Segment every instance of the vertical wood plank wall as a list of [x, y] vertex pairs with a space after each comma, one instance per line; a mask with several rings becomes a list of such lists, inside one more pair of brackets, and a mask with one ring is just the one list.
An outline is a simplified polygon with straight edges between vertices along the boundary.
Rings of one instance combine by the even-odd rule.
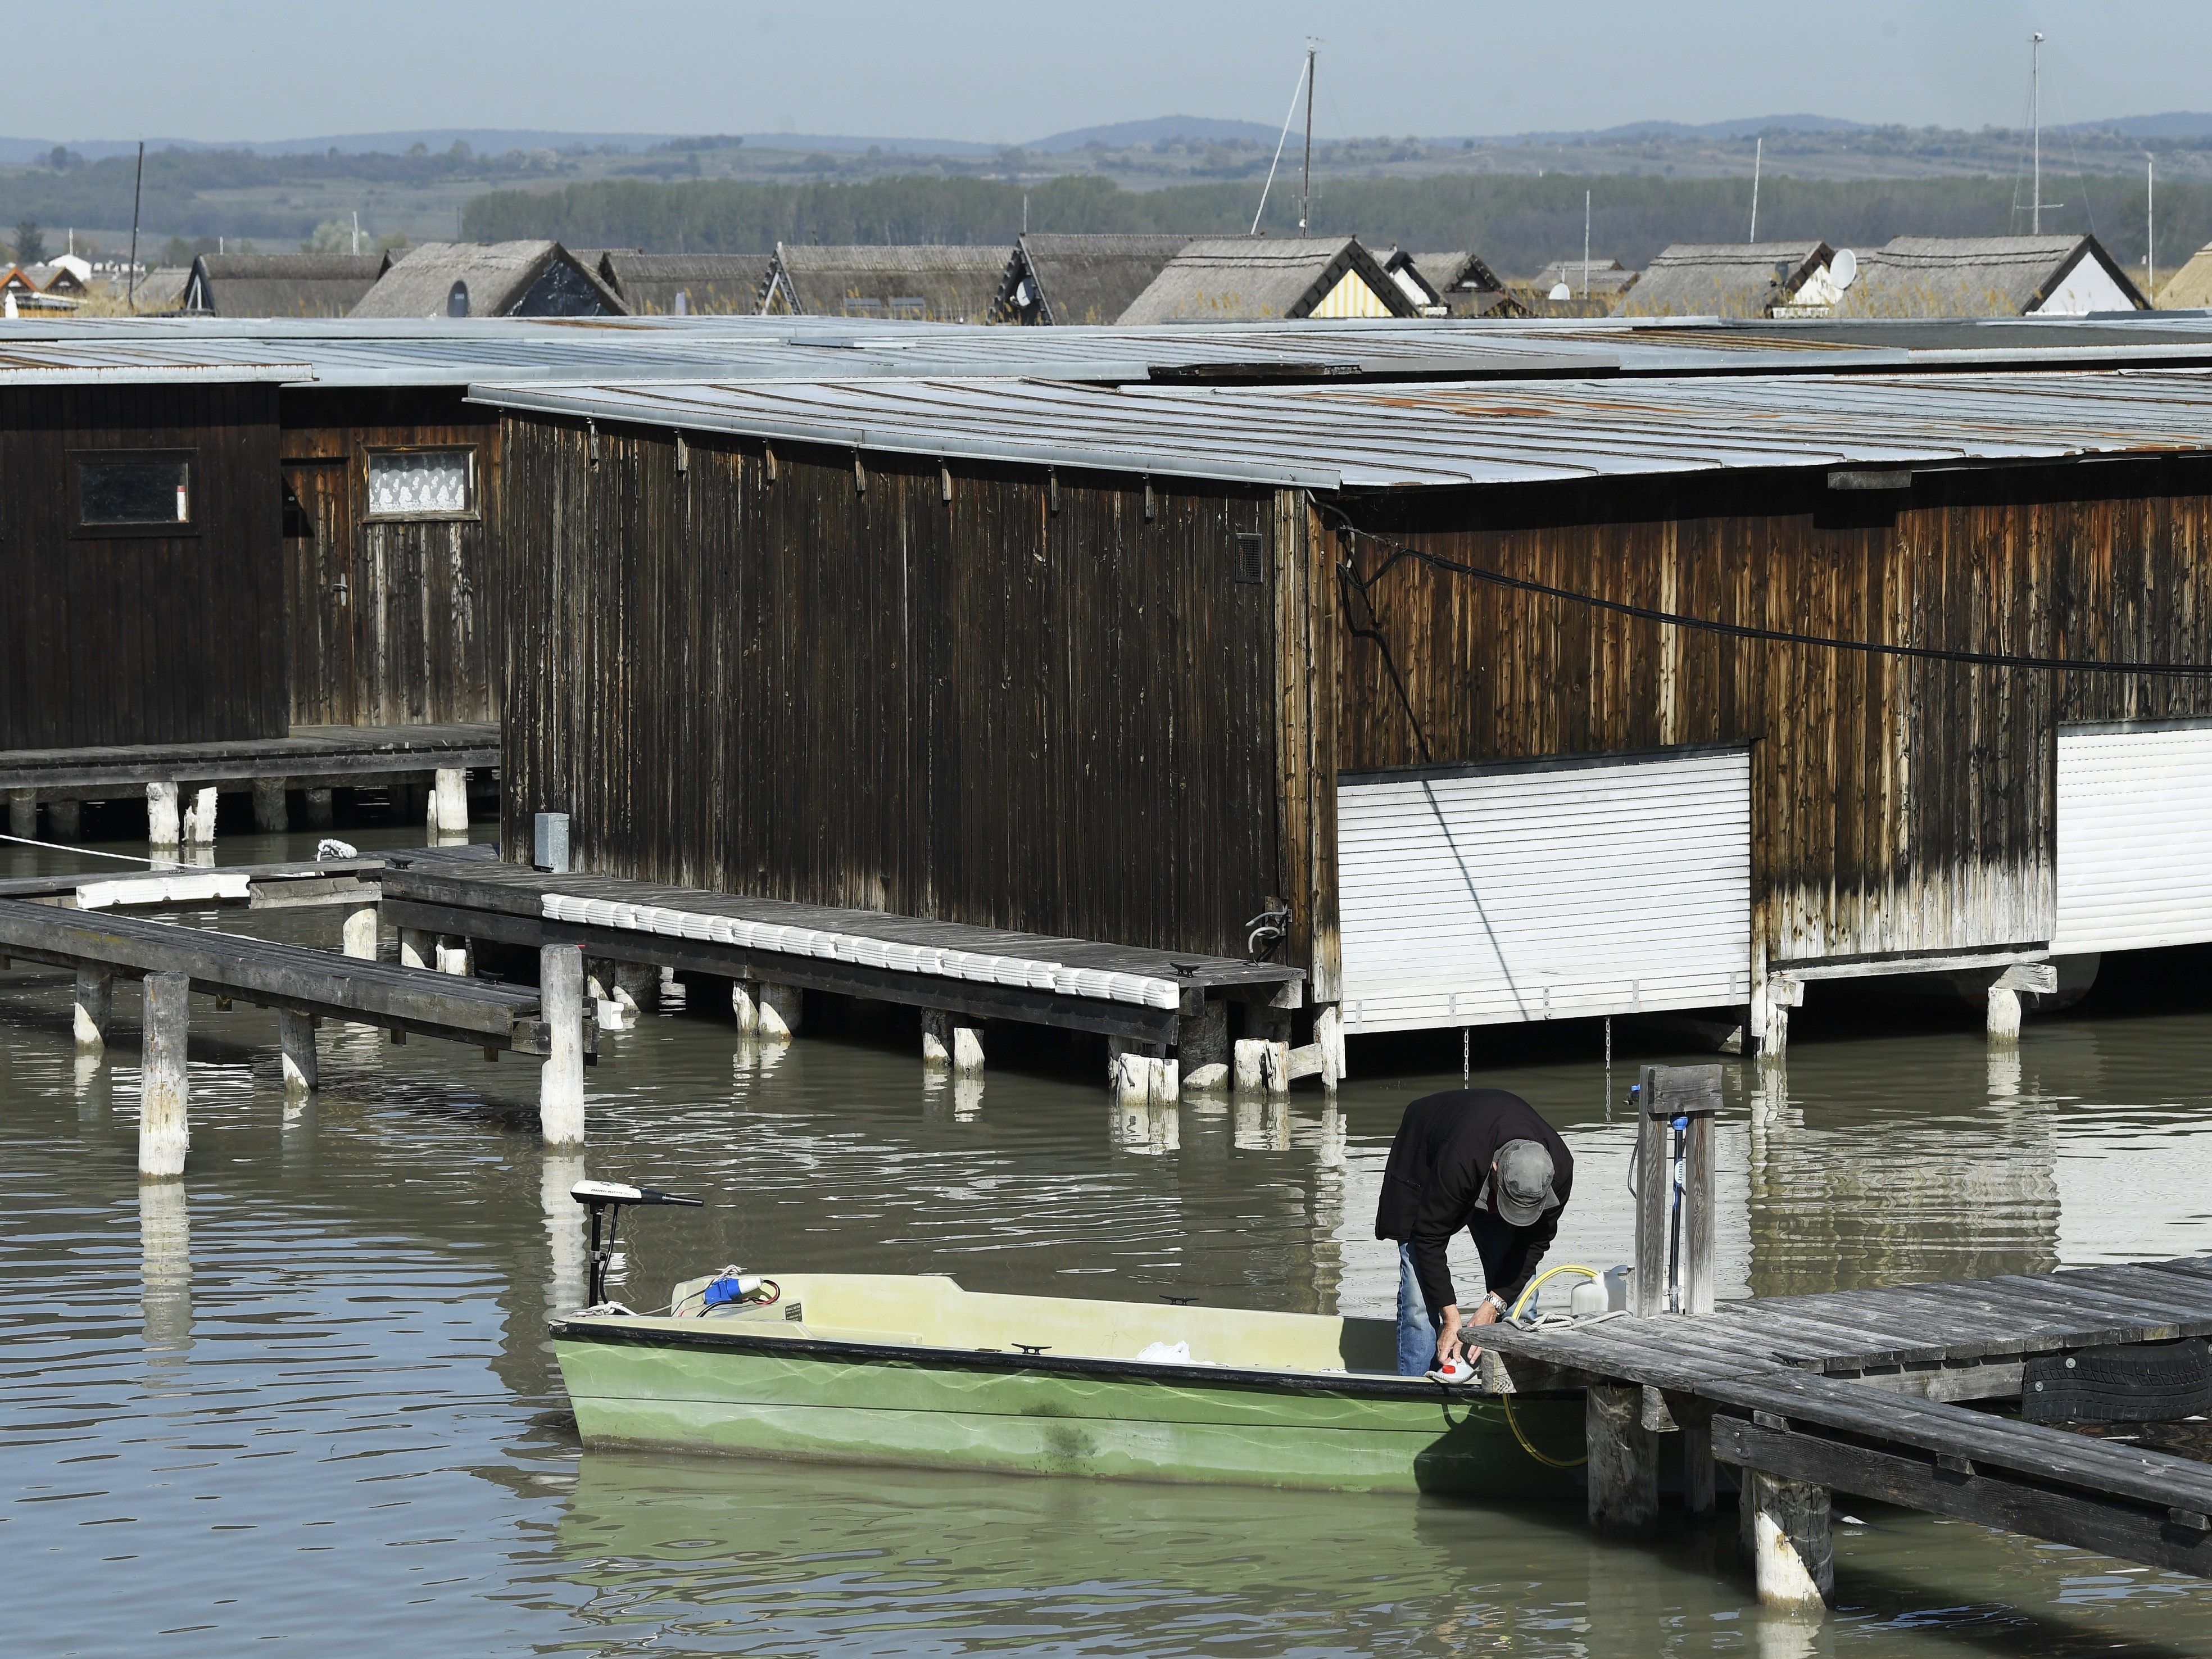
[[[191, 741], [281, 736], [287, 728], [284, 590], [276, 494], [277, 392], [275, 386], [188, 385], [10, 390], [0, 394], [0, 749]], [[191, 451], [194, 535], [74, 538], [69, 453], [135, 448]]]
[[1156, 517], [1147, 522], [1141, 480], [1063, 475], [1054, 488], [1042, 471], [951, 465], [951, 501], [934, 462], [800, 448], [693, 436], [681, 474], [672, 434], [602, 428], [594, 441], [581, 424], [516, 415], [505, 434], [502, 541], [514, 568], [505, 709], [505, 845], [526, 848], [532, 811], [568, 811], [577, 868], [719, 890], [1199, 952], [1243, 954], [1245, 921], [1291, 885], [1276, 786], [1281, 679], [1274, 587], [1236, 581], [1236, 533], [1260, 532], [1278, 565], [1285, 508], [1270, 490], [1155, 486]]
[[[465, 404], [457, 388], [397, 391], [293, 389], [284, 393], [283, 468], [315, 534], [286, 540], [293, 720], [313, 724], [404, 725], [497, 719], [501, 681], [499, 652], [505, 592], [496, 558], [501, 427], [495, 413]], [[367, 456], [372, 449], [451, 446], [476, 449], [478, 511], [465, 519], [367, 520]]]
[[[2053, 920], [2055, 729], [2061, 720], [2165, 718], [2212, 713], [2212, 690], [2200, 681], [1968, 666], [1726, 638], [1617, 616], [1402, 562], [1374, 588], [1375, 611], [1436, 764], [1721, 744], [1751, 745], [1754, 939], [1775, 961], [2047, 940]], [[1741, 474], [1723, 481], [1559, 484], [1349, 508], [1356, 523], [1463, 563], [1656, 609], [1823, 635], [2014, 653], [2205, 662], [2212, 647], [2212, 467], [2180, 460], [1923, 476], [1897, 506], [1826, 493], [1824, 480]], [[1349, 771], [1413, 764], [1419, 758], [1412, 724], [1376, 645], [1346, 637], [1339, 763]], [[1363, 542], [1360, 568], [1373, 572], [1388, 552]]]

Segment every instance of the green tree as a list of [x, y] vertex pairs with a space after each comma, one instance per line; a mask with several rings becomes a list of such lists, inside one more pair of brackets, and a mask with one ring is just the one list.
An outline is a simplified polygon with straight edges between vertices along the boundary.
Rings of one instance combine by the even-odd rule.
[[48, 256], [42, 228], [34, 221], [26, 217], [16, 223], [14, 232], [14, 258], [18, 264], [28, 265], [43, 262]]

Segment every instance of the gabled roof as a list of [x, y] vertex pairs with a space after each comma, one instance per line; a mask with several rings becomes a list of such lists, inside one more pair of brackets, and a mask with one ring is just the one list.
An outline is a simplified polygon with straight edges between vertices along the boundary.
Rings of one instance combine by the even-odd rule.
[[2130, 280], [2093, 236], [2069, 234], [2043, 236], [1967, 238], [1899, 237], [1860, 258], [1858, 276], [1838, 307], [1838, 315], [1869, 317], [1982, 317], [2028, 314], [2051, 295], [2085, 258], [2097, 261], [2130, 304], [2142, 309], [2146, 304]]
[[1456, 317], [1486, 316], [1526, 317], [1529, 310], [1485, 262], [1469, 250], [1415, 253], [1409, 257], [1419, 277], [1434, 290], [1449, 314]]
[[811, 316], [892, 318], [904, 320], [982, 323], [991, 319], [1013, 250], [1003, 246], [881, 245], [823, 246], [777, 243], [765, 309]]
[[761, 310], [770, 276], [774, 257], [768, 254], [649, 254], [617, 249], [603, 253], [595, 268], [632, 314], [676, 315], [680, 294], [685, 314], [754, 314]]
[[[1808, 280], [1833, 260], [1834, 251], [1824, 241], [1671, 246], [1656, 256], [1623, 298], [1619, 315], [1711, 315], [1726, 318], [1765, 316], [1775, 307], [1789, 303]], [[1580, 295], [1579, 269], [1574, 261], [1564, 261], [1572, 273], [1564, 278]]]
[[1419, 310], [1369, 251], [1354, 237], [1291, 239], [1234, 237], [1194, 240], [1182, 249], [1118, 319], [1121, 325], [1297, 319], [1310, 315], [1348, 274], [1355, 273], [1391, 316], [1414, 317]]
[[344, 316], [368, 291], [392, 262], [389, 253], [356, 255], [321, 253], [259, 254], [200, 255], [191, 264], [179, 302], [185, 310], [214, 315], [254, 318]]
[[1062, 326], [1115, 323], [1192, 238], [1182, 234], [1024, 234], [1007, 264], [998, 302], [1000, 313], [1009, 319]]
[[596, 273], [587, 269], [556, 241], [519, 240], [489, 244], [425, 244], [409, 252], [392, 264], [348, 314], [356, 317], [423, 318], [448, 316], [448, 300], [456, 282], [465, 285], [469, 316], [579, 316], [624, 314], [623, 304]]
[[34, 264], [25, 269], [25, 274], [43, 294], [83, 296], [88, 291], [86, 283], [69, 264], [57, 260]]
[[2200, 249], [2176, 271], [2157, 292], [2155, 304], [2158, 309], [2200, 309], [2212, 307], [2212, 244]]
[[1586, 288], [1590, 299], [1616, 298], [1637, 283], [1643, 272], [1624, 268], [1617, 259], [1595, 257], [1587, 263], [1575, 258], [1555, 260], [1520, 286], [1540, 298], [1562, 282], [1568, 284], [1575, 298], [1581, 299]]

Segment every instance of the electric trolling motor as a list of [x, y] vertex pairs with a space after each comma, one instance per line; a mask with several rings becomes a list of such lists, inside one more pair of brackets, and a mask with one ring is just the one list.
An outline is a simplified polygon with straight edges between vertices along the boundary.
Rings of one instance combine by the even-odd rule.
[[[571, 1188], [571, 1198], [587, 1208], [589, 1221], [587, 1307], [597, 1308], [605, 1302], [605, 1277], [612, 1253], [620, 1211], [623, 1206], [703, 1206], [704, 1200], [626, 1184], [586, 1179]], [[606, 1223], [603, 1235], [603, 1214]]]

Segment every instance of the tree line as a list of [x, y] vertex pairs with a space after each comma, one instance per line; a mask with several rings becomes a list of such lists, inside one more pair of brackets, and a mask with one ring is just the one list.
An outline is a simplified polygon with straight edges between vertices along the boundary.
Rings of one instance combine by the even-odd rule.
[[[1238, 234], [1250, 229], [1258, 192], [1249, 183], [1218, 183], [1127, 191], [1103, 177], [1075, 175], [1026, 186], [983, 179], [915, 177], [788, 185], [742, 182], [579, 181], [552, 191], [501, 190], [475, 198], [464, 210], [464, 233], [471, 240], [551, 238], [577, 247], [632, 246], [659, 252], [767, 252], [776, 243], [1011, 243], [1024, 224], [1042, 232]], [[1532, 274], [1553, 260], [1582, 254], [1587, 191], [1592, 255], [1639, 267], [1670, 242], [1741, 242], [1751, 227], [1749, 180], [1552, 173], [1544, 176], [1455, 174], [1415, 179], [1327, 179], [1314, 190], [1312, 223], [1321, 234], [1357, 233], [1372, 246], [1474, 250], [1504, 276]], [[1900, 234], [1965, 236], [2026, 234], [2029, 218], [2012, 179], [1980, 177], [1834, 181], [1769, 175], [1759, 190], [1760, 240], [1826, 240], [1837, 247], [1871, 248]], [[2108, 177], [2068, 180], [2069, 204], [2044, 214], [2044, 231], [2093, 231], [2122, 264], [2140, 264], [2146, 245], [2144, 180]], [[2212, 184], [2178, 181], [2157, 191], [2159, 267], [2169, 270], [2212, 238]], [[1296, 234], [1297, 194], [1278, 178], [1261, 224], [1272, 234]]]

